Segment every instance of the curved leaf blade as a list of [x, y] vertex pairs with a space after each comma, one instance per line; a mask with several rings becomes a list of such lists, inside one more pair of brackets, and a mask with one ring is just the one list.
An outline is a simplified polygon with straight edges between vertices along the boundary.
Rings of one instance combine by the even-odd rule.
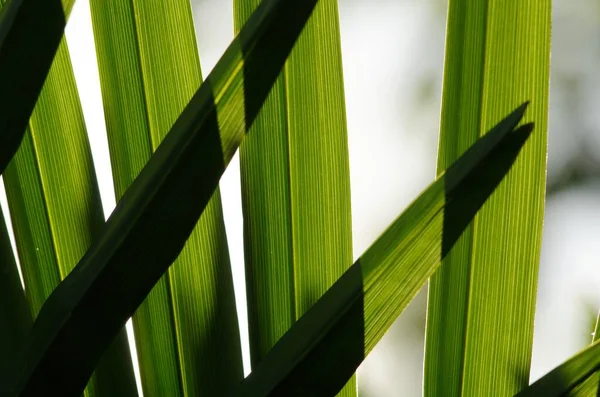
[[295, 396], [316, 395], [331, 396], [338, 392], [352, 375], [356, 369], [435, 270], [478, 210], [507, 173], [533, 129], [533, 124], [527, 124], [513, 131], [526, 109], [523, 104], [476, 143], [411, 204], [408, 208], [324, 295], [279, 341], [254, 372], [250, 374], [233, 395], [238, 396]]
[[262, 3], [227, 50], [206, 81], [195, 94], [145, 167], [123, 196], [107, 222], [104, 231], [75, 268], [50, 296], [34, 324], [32, 341], [23, 358], [0, 384], [9, 393], [24, 396], [37, 396], [41, 394], [76, 395], [81, 392], [103, 352], [180, 252], [213, 193], [224, 170], [256, 116], [292, 47], [318, 0], [267, 0]]

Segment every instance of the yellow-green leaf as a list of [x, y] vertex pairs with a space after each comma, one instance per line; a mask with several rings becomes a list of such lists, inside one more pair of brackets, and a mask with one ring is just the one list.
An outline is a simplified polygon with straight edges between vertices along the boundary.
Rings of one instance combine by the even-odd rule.
[[[251, 360], [256, 365], [295, 321], [306, 312], [352, 263], [351, 213], [348, 151], [337, 0], [320, 0], [250, 132], [240, 149], [245, 254]], [[239, 29], [261, 0], [234, 0], [235, 25]], [[354, 381], [342, 393], [346, 396], [357, 395]]]
[[532, 342], [536, 290], [544, 210], [550, 42], [550, 0], [451, 0], [449, 4], [438, 169], [440, 173], [477, 139], [497, 118], [523, 100], [532, 100], [526, 121], [535, 121], [536, 133], [507, 177], [507, 182], [493, 194], [445, 260], [444, 265], [430, 280], [426, 336], [424, 396], [480, 396], [487, 390], [498, 396], [512, 395], [528, 384]]

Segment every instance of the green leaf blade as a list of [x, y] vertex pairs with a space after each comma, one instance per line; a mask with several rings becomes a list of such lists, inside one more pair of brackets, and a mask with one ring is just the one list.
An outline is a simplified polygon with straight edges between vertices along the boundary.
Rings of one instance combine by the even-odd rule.
[[429, 292], [426, 341], [424, 390], [426, 396], [446, 395], [450, 396], [479, 395], [482, 390], [493, 390], [499, 395], [511, 395], [527, 384], [529, 377], [534, 311], [545, 196], [545, 180], [550, 34], [550, 3], [546, 1], [510, 2], [453, 0], [449, 4], [446, 57], [438, 165], [438, 171], [442, 171], [468, 147], [498, 117], [520, 101], [532, 99], [527, 121], [535, 121], [538, 132], [524, 150], [523, 154], [507, 178], [508, 182], [495, 192], [445, 260], [445, 265], [432, 277]]
[[[284, 69], [240, 151], [247, 274], [251, 360], [255, 367], [291, 325], [306, 312], [352, 263], [352, 245], [348, 151], [337, 0], [322, 0], [317, 5], [301, 36], [292, 51]], [[260, 0], [236, 0], [234, 4], [235, 25], [240, 27]], [[356, 396], [356, 386], [354, 378], [341, 395]]]
[[[143, 390], [146, 395], [222, 395], [243, 378], [240, 344], [231, 272], [218, 188], [178, 258], [133, 317]], [[189, 0], [164, 3], [144, 3], [102, 0], [91, 2], [106, 113], [108, 135], [115, 180], [116, 196], [120, 198], [160, 143], [202, 81]]]
[[[49, 295], [74, 267], [100, 232], [104, 224], [104, 217], [88, 140], [66, 41], [63, 39], [34, 110], [23, 142], [4, 176], [9, 206], [31, 314], [35, 318]], [[137, 392], [126, 333], [123, 328], [102, 359], [85, 392], [85, 396], [112, 396], [118, 391], [134, 396]]]
[[[290, 221], [289, 160], [289, 151], [287, 135], [287, 111], [284, 78], [280, 75], [266, 99], [260, 114], [255, 121], [248, 136], [240, 147], [240, 168], [242, 192], [242, 206], [244, 221], [244, 241], [249, 334], [251, 363], [254, 367], [295, 321], [295, 302], [292, 237]], [[234, 1], [234, 25], [238, 31], [260, 2], [261, 1]], [[271, 193], [268, 201], [265, 196], [264, 192]]]
[[555, 397], [553, 396], [575, 395], [594, 396], [594, 387], [588, 381], [597, 379], [597, 372], [600, 368], [600, 343], [596, 342], [557, 367], [532, 384], [523, 388], [515, 397], [525, 397], [542, 396]]

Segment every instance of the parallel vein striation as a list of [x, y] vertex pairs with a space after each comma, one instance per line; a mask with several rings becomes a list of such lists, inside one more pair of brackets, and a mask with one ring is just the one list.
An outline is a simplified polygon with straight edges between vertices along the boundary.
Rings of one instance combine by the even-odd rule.
[[[241, 353], [230, 265], [218, 188], [177, 260], [149, 295], [133, 317], [143, 388], [146, 396], [167, 396], [223, 395], [231, 386], [242, 379]], [[91, 0], [92, 10], [116, 194], [119, 199], [159, 145], [170, 128], [201, 83], [201, 73], [189, 1], [151, 2]]]
[[494, 390], [498, 396], [512, 395], [528, 384], [537, 279], [544, 207], [547, 127], [550, 34], [550, 1], [451, 0], [449, 4], [438, 170], [442, 171], [500, 116], [519, 102], [530, 99], [531, 105], [525, 121], [535, 121], [537, 132], [526, 146], [511, 172], [485, 205], [445, 260], [444, 265], [431, 279], [428, 306], [424, 388], [426, 396], [478, 396], [484, 390]]
[[[321, 0], [292, 51], [281, 74], [240, 150], [249, 326], [252, 364], [256, 366], [291, 325], [310, 308], [352, 263], [350, 192], [348, 151], [337, 0]], [[235, 25], [239, 29], [261, 0], [234, 0]], [[355, 379], [340, 395], [349, 396], [356, 395]]]

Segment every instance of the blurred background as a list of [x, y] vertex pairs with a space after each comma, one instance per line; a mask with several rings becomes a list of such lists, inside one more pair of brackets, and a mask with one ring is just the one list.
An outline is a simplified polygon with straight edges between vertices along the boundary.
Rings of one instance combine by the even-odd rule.
[[[447, 0], [339, 0], [350, 153], [354, 254], [356, 259], [401, 211], [434, 179], [442, 81]], [[600, 304], [600, 40], [600, 0], [554, 0], [549, 125], [548, 187], [539, 282], [531, 379], [535, 380], [589, 343]], [[420, 396], [423, 361], [426, 293], [423, 289], [359, 369], [360, 396]], [[78, 0], [66, 29], [99, 177], [106, 214], [110, 214], [114, 205], [102, 108], [87, 0]], [[193, 0], [199, 47], [204, 76], [208, 74], [233, 37], [231, 0]], [[232, 257], [247, 365], [247, 333], [245, 325], [241, 204], [239, 182], [239, 166], [236, 158], [226, 172], [221, 184], [229, 243]]]

